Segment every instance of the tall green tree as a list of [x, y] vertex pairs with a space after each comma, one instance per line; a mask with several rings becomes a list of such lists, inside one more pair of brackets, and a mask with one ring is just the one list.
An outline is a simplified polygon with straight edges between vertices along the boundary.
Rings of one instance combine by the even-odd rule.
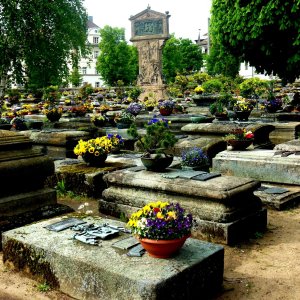
[[189, 39], [176, 38], [173, 34], [170, 39], [168, 39], [163, 49], [163, 74], [167, 82], [174, 81], [175, 76], [180, 73], [187, 73], [199, 71], [203, 65], [203, 58], [201, 48], [195, 44]]
[[106, 84], [111, 85], [117, 85], [118, 80], [122, 80], [125, 85], [133, 84], [137, 78], [138, 72], [138, 57], [137, 50], [134, 46], [128, 45], [125, 39], [125, 32], [124, 28], [114, 28], [107, 25], [100, 29], [100, 34], [101, 40], [99, 44], [100, 52], [97, 63], [97, 69]]
[[78, 62], [79, 53], [85, 56], [86, 50], [87, 14], [81, 0], [57, 0], [53, 1], [37, 0], [33, 1], [23, 0], [1, 0], [0, 5], [0, 28], [1, 32], [0, 39], [0, 78], [5, 77], [10, 71], [19, 83], [22, 79], [27, 78], [27, 83], [38, 88], [61, 83], [64, 77], [68, 76], [68, 63], [74, 61], [75, 55]]
[[221, 44], [224, 50], [220, 53], [224, 59], [227, 52], [248, 62], [255, 67], [258, 72], [277, 75], [286, 82], [293, 82], [300, 74], [300, 0], [230, 0], [213, 0], [211, 14], [212, 12], [211, 25], [210, 31], [213, 41]]
[[210, 48], [210, 52], [206, 57], [206, 68], [209, 75], [223, 75], [231, 78], [235, 78], [238, 75], [241, 61], [239, 57], [233, 55], [224, 49], [222, 47], [216, 40], [214, 44], [213, 42]]

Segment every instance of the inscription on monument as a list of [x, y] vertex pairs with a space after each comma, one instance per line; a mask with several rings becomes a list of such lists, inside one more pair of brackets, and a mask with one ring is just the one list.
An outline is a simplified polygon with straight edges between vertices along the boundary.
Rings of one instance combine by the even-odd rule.
[[136, 36], [152, 35], [159, 34], [163, 34], [163, 20], [161, 19], [149, 19], [145, 20], [139, 20], [134, 22], [134, 31]]

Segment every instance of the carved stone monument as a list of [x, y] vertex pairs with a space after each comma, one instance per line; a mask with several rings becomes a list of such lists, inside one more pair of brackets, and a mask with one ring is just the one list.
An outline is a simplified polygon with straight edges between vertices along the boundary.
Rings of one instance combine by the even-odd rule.
[[139, 58], [139, 66], [138, 85], [142, 87], [143, 91], [141, 95], [142, 99], [150, 93], [154, 93], [159, 98], [165, 98], [166, 96], [165, 86], [162, 77], [162, 50], [164, 43], [169, 37], [169, 14], [167, 11], [165, 14], [154, 11], [148, 6], [147, 9], [139, 13], [134, 16], [130, 17], [132, 35], [131, 40], [138, 50]]

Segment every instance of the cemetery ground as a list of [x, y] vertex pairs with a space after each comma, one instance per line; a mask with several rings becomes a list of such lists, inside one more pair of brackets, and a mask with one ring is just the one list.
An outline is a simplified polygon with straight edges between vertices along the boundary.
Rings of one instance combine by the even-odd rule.
[[[300, 298], [300, 267], [299, 263], [300, 259], [300, 207], [282, 211], [268, 210], [268, 227], [265, 233], [257, 232], [253, 238], [231, 247], [225, 245], [225, 265], [223, 286], [223, 290], [218, 294], [214, 296], [214, 300], [229, 299], [270, 299], [274, 300], [281, 299], [295, 300]], [[41, 300], [45, 299], [60, 300], [68, 300], [72, 298], [57, 291], [52, 290], [48, 290], [48, 286], [32, 280], [23, 274], [16, 272], [10, 270], [2, 264], [2, 254], [0, 251], [0, 300]], [[97, 216], [98, 205], [96, 200], [87, 199], [81, 198], [77, 199], [64, 197], [59, 199], [59, 203], [68, 205], [77, 210], [81, 203], [89, 202], [88, 209], [93, 211]], [[200, 294], [198, 299], [202, 299]]]

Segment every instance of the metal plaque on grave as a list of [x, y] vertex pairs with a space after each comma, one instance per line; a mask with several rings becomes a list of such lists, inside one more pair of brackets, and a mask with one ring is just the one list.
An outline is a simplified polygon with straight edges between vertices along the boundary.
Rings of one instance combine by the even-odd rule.
[[139, 241], [134, 237], [129, 237], [118, 241], [111, 245], [113, 246], [113, 247], [124, 250], [127, 250], [139, 244]]
[[86, 223], [85, 221], [74, 218], [69, 218], [64, 220], [45, 226], [45, 228], [51, 231], [56, 231], [58, 232], [66, 229], [77, 225]]

